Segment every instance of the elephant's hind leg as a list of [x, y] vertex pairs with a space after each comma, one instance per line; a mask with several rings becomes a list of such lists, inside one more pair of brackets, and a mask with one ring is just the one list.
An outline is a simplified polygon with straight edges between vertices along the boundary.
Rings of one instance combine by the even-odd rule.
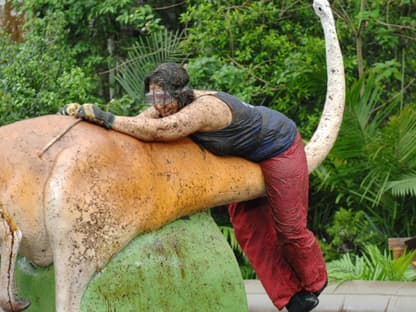
[[29, 301], [17, 298], [16, 293], [15, 267], [19, 248], [22, 237], [22, 234], [13, 221], [7, 214], [0, 209], [0, 239], [1, 251], [0, 274], [0, 310], [7, 312], [15, 312], [24, 310], [30, 305]]

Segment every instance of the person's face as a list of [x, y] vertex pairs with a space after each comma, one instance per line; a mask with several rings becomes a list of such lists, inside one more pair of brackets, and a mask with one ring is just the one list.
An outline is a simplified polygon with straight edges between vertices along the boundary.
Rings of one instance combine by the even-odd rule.
[[159, 113], [163, 117], [171, 115], [178, 111], [178, 104], [177, 100], [170, 95], [170, 94], [163, 90], [160, 86], [152, 83], [149, 87], [149, 92], [145, 95], [146, 101], [150, 102], [153, 106]]

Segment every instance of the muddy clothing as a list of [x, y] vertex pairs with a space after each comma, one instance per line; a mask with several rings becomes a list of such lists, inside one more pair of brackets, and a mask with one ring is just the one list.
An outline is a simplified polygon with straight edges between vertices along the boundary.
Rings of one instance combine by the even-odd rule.
[[220, 156], [227, 155], [239, 156], [257, 162], [273, 157], [280, 154], [289, 148], [294, 142], [297, 132], [295, 123], [287, 117], [281, 113], [263, 106], [254, 106], [247, 104], [228, 94], [221, 92], [213, 94], [203, 96], [214, 96], [221, 100], [228, 105], [232, 113], [232, 120], [230, 125], [223, 129], [217, 131], [207, 132], [198, 132], [191, 135], [193, 140], [213, 153]]
[[215, 154], [240, 156], [247, 159], [258, 162], [261, 167], [265, 181], [267, 197], [247, 202], [229, 204], [229, 212], [237, 240], [247, 256], [274, 305], [280, 309], [286, 305], [293, 295], [303, 290], [316, 292], [322, 288], [327, 278], [325, 263], [319, 246], [312, 232], [307, 229], [307, 219], [309, 180], [307, 162], [303, 144], [294, 122], [279, 112], [263, 107], [255, 107], [248, 105], [225, 93], [218, 93], [209, 96], [216, 96], [230, 107], [232, 114], [232, 121], [229, 126], [221, 130], [210, 132], [198, 132], [191, 136], [196, 142]]
[[265, 178], [267, 198], [262, 198], [246, 202], [229, 204], [228, 209], [237, 240], [247, 256], [264, 288], [274, 305], [280, 309], [286, 305], [293, 295], [302, 290], [316, 292], [322, 288], [327, 279], [325, 263], [319, 245], [312, 232], [307, 229], [308, 194], [309, 184], [308, 171], [304, 147], [299, 133], [293, 145], [282, 154], [259, 163]]

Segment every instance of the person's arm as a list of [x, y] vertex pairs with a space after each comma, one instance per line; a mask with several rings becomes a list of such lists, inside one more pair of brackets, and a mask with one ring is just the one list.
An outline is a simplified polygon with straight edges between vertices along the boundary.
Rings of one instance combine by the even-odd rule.
[[140, 116], [150, 118], [156, 119], [161, 117], [158, 111], [152, 106], [149, 107], [141, 112], [138, 116]]
[[[210, 99], [198, 100], [185, 107], [175, 114], [162, 118], [154, 119], [143, 114], [133, 117], [116, 116], [112, 126], [114, 130], [128, 134], [144, 141], [170, 141], [185, 137], [197, 131], [209, 131], [221, 129], [228, 125], [231, 120], [231, 113], [227, 105], [223, 103], [218, 103], [216, 98], [210, 97]], [[215, 102], [209, 102], [210, 100]]]
[[213, 131], [221, 129], [229, 125], [232, 119], [232, 113], [228, 106], [220, 100], [214, 97], [206, 96], [198, 99], [182, 109], [178, 112], [165, 117], [156, 116], [157, 110], [151, 108], [134, 117], [121, 116], [117, 116], [109, 112], [102, 111], [98, 106], [91, 104], [82, 104], [77, 111], [75, 116], [96, 124], [100, 125], [108, 129], [112, 129], [132, 136], [145, 141], [170, 141], [185, 137], [197, 131]]

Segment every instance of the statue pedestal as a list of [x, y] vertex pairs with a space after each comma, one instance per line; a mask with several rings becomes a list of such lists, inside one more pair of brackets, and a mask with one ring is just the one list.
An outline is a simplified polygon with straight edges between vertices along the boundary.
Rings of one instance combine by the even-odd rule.
[[[247, 302], [243, 281], [233, 253], [211, 217], [205, 212], [172, 223], [155, 232], [142, 235], [134, 240], [112, 259], [108, 265], [91, 280], [83, 297], [81, 311], [86, 312], [128, 311], [137, 312], [182, 312], [203, 311], [241, 312], [248, 311]], [[32, 301], [29, 311], [54, 312], [53, 267], [35, 269], [23, 259], [19, 259], [17, 278], [19, 295]]]

